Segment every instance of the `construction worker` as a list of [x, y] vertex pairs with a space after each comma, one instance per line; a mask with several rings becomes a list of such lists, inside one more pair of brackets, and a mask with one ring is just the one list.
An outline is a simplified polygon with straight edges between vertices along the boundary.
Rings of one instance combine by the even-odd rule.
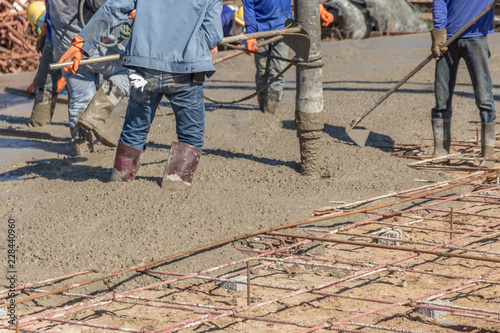
[[[488, 62], [490, 54], [486, 36], [494, 31], [494, 8], [467, 30], [455, 41], [446, 48], [440, 48], [446, 40], [457, 32], [488, 5], [493, 0], [434, 0], [432, 6], [434, 27], [431, 32], [432, 42], [431, 50], [437, 60], [435, 72], [435, 91], [436, 105], [432, 110], [432, 125], [435, 145], [434, 156], [440, 156], [448, 154], [450, 150], [451, 138], [452, 98], [456, 81], [459, 64], [461, 57], [465, 60], [472, 82], [476, 103], [479, 109], [481, 124], [481, 156], [489, 159], [493, 158], [495, 139], [495, 127], [496, 113], [494, 103], [492, 82]], [[483, 160], [479, 166], [486, 167], [493, 167], [493, 161], [487, 161]]]
[[[130, 91], [130, 84], [128, 78], [129, 70], [121, 65], [121, 61], [108, 62], [82, 66], [78, 72], [67, 71], [63, 73], [66, 80], [71, 100], [69, 107], [69, 123], [71, 138], [71, 148], [76, 156], [82, 155], [92, 150], [93, 144], [92, 132], [101, 143], [107, 146], [116, 147], [118, 139], [108, 134], [105, 125], [105, 120], [122, 98], [128, 95]], [[45, 0], [50, 6], [51, 13], [52, 37], [55, 58], [60, 59], [67, 49], [71, 47], [74, 36], [78, 34], [105, 0]], [[102, 56], [123, 53], [125, 48], [122, 44], [106, 47], [99, 44], [93, 56]], [[97, 90], [96, 86], [101, 74], [106, 80]]]
[[35, 1], [30, 3], [27, 9], [27, 16], [33, 30], [39, 30], [38, 38], [36, 46], [37, 51], [42, 53], [37, 71], [32, 84], [27, 89], [30, 94], [35, 94], [35, 99], [29, 122], [31, 127], [44, 126], [50, 124], [55, 108], [58, 94], [64, 85], [62, 77], [62, 72], [58, 70], [49, 71], [49, 64], [54, 62], [52, 42], [51, 41], [51, 30], [49, 10], [49, 6], [43, 1]]
[[123, 59], [123, 64], [134, 71], [130, 74], [131, 93], [111, 175], [111, 181], [129, 181], [134, 179], [144, 150], [147, 136], [157, 108], [164, 95], [170, 100], [175, 116], [178, 141], [172, 144], [161, 187], [183, 187], [191, 185], [201, 154], [205, 125], [205, 109], [203, 87], [204, 80], [215, 72], [210, 52], [223, 38], [221, 18], [222, 0], [164, 0], [157, 2], [152, 6], [148, 2], [135, 0], [108, 0], [99, 10], [88, 24], [73, 41], [72, 46], [61, 58], [61, 62], [72, 60], [76, 64], [67, 68], [76, 71], [82, 54], [91, 55], [97, 50], [101, 39], [108, 34], [111, 29], [127, 19], [128, 15], [135, 18], [132, 34]]
[[[262, 32], [272, 30], [283, 29], [286, 20], [292, 18], [291, 4], [291, 0], [242, 0], [245, 14], [246, 33]], [[283, 71], [288, 64], [284, 61], [268, 57], [264, 55], [255, 54], [255, 64], [257, 69], [255, 78], [257, 91], [262, 89], [282, 71]], [[284, 75], [275, 80], [267, 89], [257, 95], [259, 107], [265, 113], [275, 114], [278, 110], [284, 95], [283, 91]], [[246, 48], [250, 51], [255, 51], [277, 57], [284, 58], [288, 57], [289, 49], [287, 45], [282, 41], [275, 42], [259, 48], [255, 45], [258, 43], [257, 39], [250, 39], [246, 41]], [[320, 2], [319, 8], [321, 21], [323, 26], [327, 26], [333, 22], [333, 15], [326, 10]], [[253, 55], [253, 52], [247, 52], [248, 55]], [[259, 42], [264, 40], [262, 37]]]

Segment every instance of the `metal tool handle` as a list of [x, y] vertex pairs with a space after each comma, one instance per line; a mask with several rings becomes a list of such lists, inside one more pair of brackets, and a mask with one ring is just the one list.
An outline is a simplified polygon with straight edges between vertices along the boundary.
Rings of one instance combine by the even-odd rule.
[[[353, 120], [350, 125], [347, 131], [351, 130], [354, 127], [369, 114], [373, 111], [383, 102], [398, 89], [419, 71], [424, 67], [435, 57], [431, 54], [406, 76], [400, 81], [391, 89], [380, 98], [375, 104], [370, 107], [359, 117]], [[496, 0], [491, 3], [464, 26], [444, 43], [442, 44], [441, 48], [448, 47], [452, 43], [458, 38], [468, 29], [482, 17], [494, 7], [500, 0]]]
[[[79, 64], [81, 65], [85, 65], [103, 62], [114, 61], [119, 60], [123, 58], [123, 54], [115, 54], [113, 55], [109, 55], [105, 56], [86, 59], [81, 60]], [[75, 63], [71, 61], [69, 62], [57, 63], [53, 63], [49, 65], [49, 70], [52, 70], [61, 69], [74, 64]]]

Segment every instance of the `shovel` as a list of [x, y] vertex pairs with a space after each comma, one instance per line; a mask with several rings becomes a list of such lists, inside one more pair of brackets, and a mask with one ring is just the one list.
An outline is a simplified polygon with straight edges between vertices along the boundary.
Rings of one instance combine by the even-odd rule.
[[[370, 131], [361, 127], [355, 128], [361, 121], [373, 111], [390, 96], [434, 58], [433, 54], [431, 54], [391, 89], [387, 92], [374, 104], [370, 107], [359, 117], [351, 121], [350, 125], [346, 128], [346, 132], [353, 141], [360, 147], [364, 147]], [[494, 7], [500, 0], [496, 0], [491, 3], [444, 43], [441, 48], [447, 47], [464, 33], [469, 28]]]

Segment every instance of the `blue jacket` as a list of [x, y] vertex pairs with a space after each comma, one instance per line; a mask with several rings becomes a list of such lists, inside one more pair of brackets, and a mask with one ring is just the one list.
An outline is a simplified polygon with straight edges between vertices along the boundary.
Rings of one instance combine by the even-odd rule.
[[285, 21], [290, 18], [292, 18], [291, 4], [291, 0], [243, 0], [244, 12], [244, 17], [246, 29], [246, 33], [262, 32], [284, 28]]
[[[432, 9], [434, 25], [434, 29], [447, 29], [448, 38], [457, 32], [494, 0], [433, 0]], [[494, 8], [485, 15], [460, 36], [460, 38], [467, 38], [487, 35], [493, 33], [494, 25]]]
[[149, 1], [127, 0], [108, 0], [96, 13], [79, 35], [84, 41], [83, 50], [90, 56], [99, 45], [102, 39], [107, 36], [112, 29], [127, 20], [132, 10], [136, 8], [136, 14], [130, 39], [126, 48], [123, 60], [123, 66], [130, 67], [138, 67], [157, 70], [170, 73], [188, 73], [205, 72], [209, 74], [215, 72], [210, 52], [222, 39], [222, 26], [221, 22], [222, 0], [153, 0]]

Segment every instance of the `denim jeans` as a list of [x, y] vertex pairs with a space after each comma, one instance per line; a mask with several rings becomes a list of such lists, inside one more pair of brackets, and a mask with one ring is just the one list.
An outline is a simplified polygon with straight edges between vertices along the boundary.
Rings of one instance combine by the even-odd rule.
[[62, 75], [62, 70], [55, 70], [49, 71], [49, 64], [54, 62], [53, 47], [52, 42], [47, 38], [43, 49], [39, 64], [38, 69], [33, 81], [33, 90], [43, 89], [45, 92], [54, 94], [57, 93], [57, 84]]
[[203, 84], [193, 82], [192, 74], [175, 74], [149, 69], [137, 68], [136, 72], [148, 82], [142, 89], [132, 86], [124, 124], [121, 134], [120, 142], [131, 147], [142, 150], [145, 143], [158, 106], [164, 95], [169, 99], [175, 116], [177, 137], [179, 142], [185, 143], [201, 149], [204, 143], [203, 139], [205, 128], [205, 110]]
[[[111, 81], [115, 85], [127, 96], [130, 91], [130, 84], [128, 79], [129, 69], [123, 67], [120, 60], [116, 61], [106, 62], [80, 66], [74, 75], [70, 71], [62, 73], [66, 80], [71, 100], [69, 107], [69, 125], [72, 129], [83, 112], [84, 113], [95, 94], [97, 90], [96, 85], [100, 74], [107, 80]], [[115, 54], [121, 52], [123, 53], [124, 47], [120, 44], [118, 47], [106, 48], [99, 46], [98, 51], [90, 58], [94, 57]]]
[[[272, 79], [276, 77], [278, 73], [284, 70], [288, 64], [287, 62], [255, 54], [256, 75], [255, 79], [257, 91], [267, 84]], [[257, 51], [264, 53], [283, 58], [288, 58], [289, 48], [284, 42], [280, 41], [261, 47]], [[271, 84], [269, 88], [276, 91], [283, 91], [284, 74], [278, 80]], [[259, 39], [260, 43], [265, 39]]]
[[437, 61], [435, 73], [435, 91], [436, 105], [432, 112], [432, 119], [450, 119], [452, 116], [452, 98], [455, 86], [460, 59], [464, 59], [470, 75], [474, 91], [476, 104], [479, 109], [481, 122], [488, 123], [496, 121], [496, 113], [494, 103], [492, 82], [488, 62], [490, 53], [486, 37], [473, 37], [467, 38], [459, 39], [452, 43], [443, 57]]

